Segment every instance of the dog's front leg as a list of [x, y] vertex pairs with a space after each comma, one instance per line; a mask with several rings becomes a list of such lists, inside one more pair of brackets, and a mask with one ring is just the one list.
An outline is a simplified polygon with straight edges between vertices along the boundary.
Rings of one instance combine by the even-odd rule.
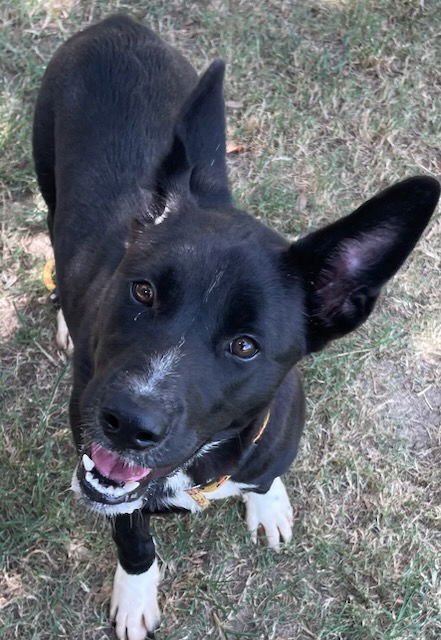
[[138, 511], [133, 514], [118, 515], [114, 521], [112, 534], [118, 549], [118, 562], [115, 574], [111, 602], [111, 618], [115, 623], [117, 637], [121, 640], [144, 640], [147, 634], [153, 633], [159, 626], [160, 620], [160, 613], [157, 601], [157, 590], [159, 579], [159, 569], [155, 554], [155, 546], [149, 530], [149, 516]]
[[246, 522], [253, 542], [257, 543], [257, 535], [259, 527], [263, 527], [269, 547], [279, 552], [281, 540], [286, 542], [290, 541], [292, 535], [293, 511], [284, 485], [280, 477], [276, 477], [272, 483], [270, 488], [266, 493], [262, 494], [250, 491], [244, 493], [243, 498], [246, 505]]

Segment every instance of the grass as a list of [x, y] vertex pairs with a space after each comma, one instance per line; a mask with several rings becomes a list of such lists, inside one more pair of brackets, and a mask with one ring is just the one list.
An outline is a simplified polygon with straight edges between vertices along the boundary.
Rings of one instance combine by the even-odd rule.
[[[286, 481], [296, 512], [293, 542], [278, 555], [248, 542], [241, 505], [230, 500], [197, 517], [156, 518], [154, 526], [164, 573], [161, 589], [163, 624], [158, 640], [253, 638], [267, 640], [435, 640], [441, 636], [440, 386], [441, 336], [439, 295], [441, 222], [439, 215], [403, 270], [388, 289], [367, 327], [307, 360], [302, 367], [308, 398], [308, 420], [300, 456]], [[227, 59], [228, 137], [245, 145], [248, 151], [229, 158], [235, 197], [267, 223], [293, 237], [347, 212], [377, 190], [395, 180], [416, 173], [440, 174], [439, 132], [441, 128], [440, 85], [441, 23], [436, 3], [413, 0], [272, 0], [150, 2], [131, 2], [129, 8], [185, 52], [200, 71], [217, 55]], [[26, 0], [1, 6], [0, 188], [3, 296], [0, 302], [2, 423], [0, 455], [1, 535], [0, 627], [6, 640], [112, 639], [107, 616], [114, 556], [105, 525], [80, 511], [67, 490], [75, 456], [66, 422], [71, 369], [54, 346], [54, 315], [39, 277], [48, 251], [42, 202], [38, 195], [31, 164], [30, 137], [32, 110], [39, 81], [52, 52], [68, 35], [107, 14], [128, 7], [118, 1]]]

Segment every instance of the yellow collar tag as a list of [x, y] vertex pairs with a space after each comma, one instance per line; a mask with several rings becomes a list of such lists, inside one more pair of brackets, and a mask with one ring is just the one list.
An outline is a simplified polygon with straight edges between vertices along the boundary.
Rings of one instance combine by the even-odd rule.
[[190, 489], [186, 491], [190, 496], [198, 505], [202, 510], [204, 510], [209, 507], [210, 503], [210, 502], [204, 494], [201, 489]]
[[214, 491], [224, 484], [231, 476], [229, 475], [225, 475], [205, 485], [199, 485], [190, 489], [186, 490], [186, 492], [202, 509], [206, 509], [210, 504], [209, 499], [203, 494], [209, 493]]

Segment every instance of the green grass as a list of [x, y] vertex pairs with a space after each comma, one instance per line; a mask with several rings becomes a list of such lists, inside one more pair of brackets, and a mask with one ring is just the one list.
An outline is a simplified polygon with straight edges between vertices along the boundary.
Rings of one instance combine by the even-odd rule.
[[[308, 400], [308, 420], [299, 457], [286, 482], [296, 513], [293, 542], [277, 555], [248, 541], [241, 504], [231, 499], [196, 517], [156, 518], [154, 527], [164, 573], [161, 588], [163, 627], [158, 640], [253, 638], [263, 640], [435, 640], [441, 636], [440, 485], [441, 332], [439, 290], [441, 271], [441, 221], [438, 215], [402, 272], [388, 288], [367, 326], [302, 364]], [[229, 158], [235, 198], [270, 225], [293, 237], [346, 213], [389, 182], [417, 173], [439, 174], [441, 20], [436, 2], [409, 0], [294, 0], [177, 2], [130, 2], [130, 8], [187, 54], [199, 71], [218, 55], [227, 59], [228, 137], [247, 146], [247, 152]], [[112, 639], [107, 614], [115, 556], [105, 525], [79, 510], [68, 491], [75, 456], [66, 421], [71, 370], [54, 346], [55, 318], [39, 278], [46, 257], [44, 207], [37, 193], [30, 152], [32, 110], [39, 82], [52, 52], [68, 35], [113, 11], [128, 8], [122, 3], [85, 0], [25, 0], [0, 7], [0, 192], [3, 296], [0, 301], [2, 427], [1, 431], [0, 626], [5, 640]]]

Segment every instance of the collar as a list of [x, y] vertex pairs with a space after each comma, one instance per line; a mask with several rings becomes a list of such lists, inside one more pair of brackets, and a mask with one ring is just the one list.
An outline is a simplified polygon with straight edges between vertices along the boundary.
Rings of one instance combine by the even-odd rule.
[[[229, 475], [224, 475], [215, 480], [209, 481], [209, 482], [197, 485], [185, 491], [198, 505], [203, 510], [209, 506], [210, 502], [205, 494], [216, 490], [232, 477]], [[257, 433], [252, 440], [251, 444], [247, 448], [242, 456], [241, 467], [247, 459], [248, 459], [254, 450], [255, 447], [261, 438], [268, 424], [271, 415], [271, 411], [269, 408]]]

